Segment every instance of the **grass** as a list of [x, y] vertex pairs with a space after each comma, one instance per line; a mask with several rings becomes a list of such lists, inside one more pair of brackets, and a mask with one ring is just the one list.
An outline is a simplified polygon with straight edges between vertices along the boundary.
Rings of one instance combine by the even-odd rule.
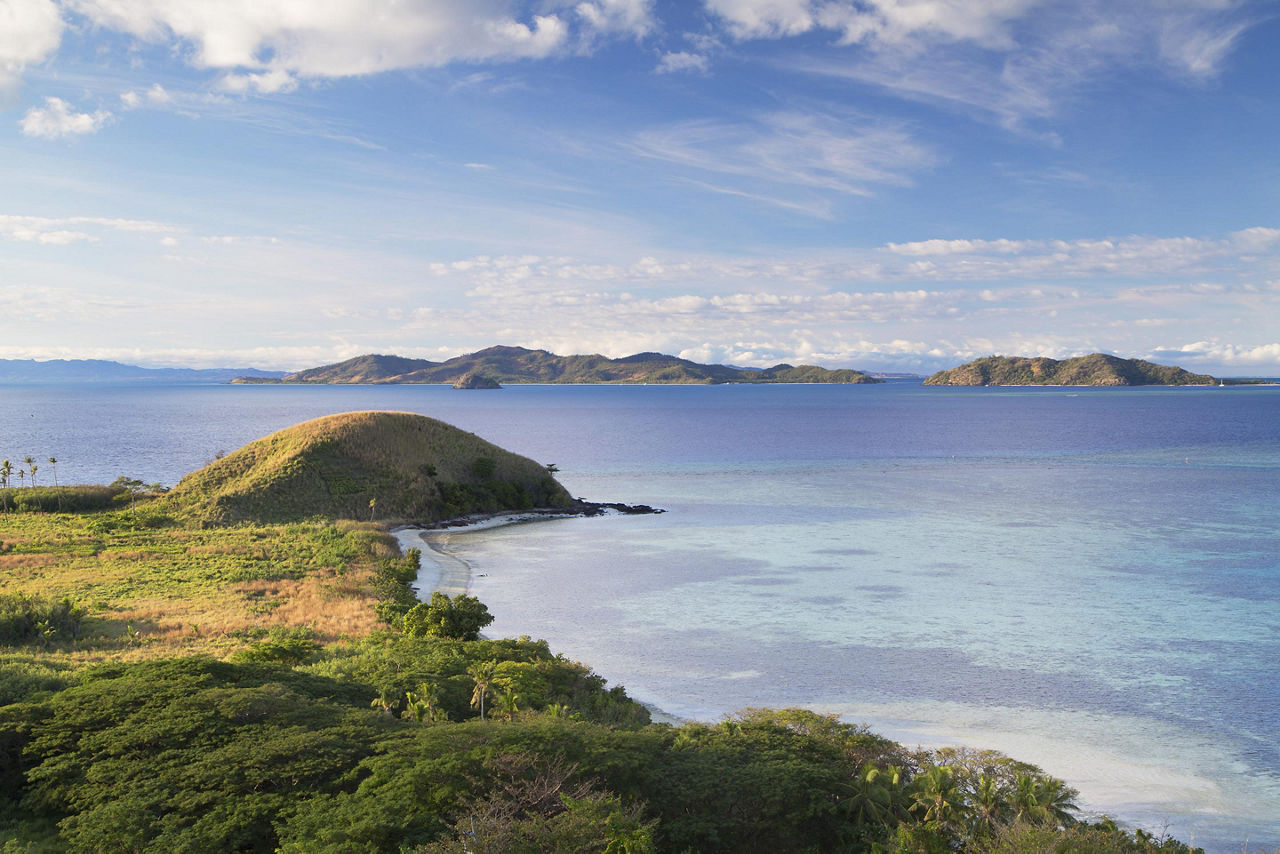
[[[321, 515], [330, 518], [359, 518], [391, 522], [429, 522], [482, 510], [515, 510], [538, 506], [564, 506], [572, 500], [542, 464], [504, 450], [468, 432], [436, 420], [408, 413], [356, 412], [312, 420], [260, 439], [184, 478], [163, 501], [170, 511], [189, 519], [214, 524], [250, 520], [281, 522]], [[492, 465], [477, 467], [478, 461], [490, 461]]]
[[378, 625], [375, 607], [382, 598], [377, 582], [379, 566], [398, 559], [398, 544], [380, 526], [369, 523], [316, 521], [283, 525], [243, 524], [217, 528], [198, 528], [155, 513], [157, 502], [140, 503], [135, 521], [129, 511], [82, 514], [0, 512], [0, 579], [6, 596], [21, 596], [47, 603], [67, 599], [85, 614], [76, 636], [32, 641], [8, 647], [77, 663], [206, 653], [222, 657], [250, 643], [255, 636], [275, 628], [308, 628], [320, 642], [365, 636]]

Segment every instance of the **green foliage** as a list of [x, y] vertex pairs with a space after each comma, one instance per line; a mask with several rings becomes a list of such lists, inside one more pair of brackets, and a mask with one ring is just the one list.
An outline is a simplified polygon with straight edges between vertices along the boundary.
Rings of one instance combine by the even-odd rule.
[[47, 647], [52, 642], [75, 639], [78, 635], [86, 612], [66, 598], [55, 600], [15, 593], [0, 595], [0, 644], [13, 645], [35, 642]]
[[354, 785], [348, 773], [357, 762], [371, 752], [387, 725], [367, 708], [366, 689], [274, 667], [227, 665], [202, 658], [130, 666], [112, 666], [87, 673], [82, 684], [65, 690], [44, 703], [0, 709], [0, 734], [8, 734], [7, 755], [14, 756], [19, 738], [25, 777], [18, 803], [30, 814], [58, 820], [64, 844], [69, 851], [136, 850], [270, 850], [275, 844], [274, 824], [297, 800]]
[[270, 630], [267, 638], [233, 654], [231, 660], [238, 663], [278, 663], [290, 666], [297, 666], [306, 663], [314, 658], [321, 648], [320, 644], [315, 641], [311, 630], [300, 627], [288, 629], [276, 628]]
[[1044, 357], [1034, 358], [991, 356], [978, 359], [952, 369], [937, 372], [924, 381], [924, 385], [955, 385], [966, 386], [989, 385], [1012, 386], [1037, 385], [1127, 386], [1136, 385], [1211, 385], [1219, 382], [1211, 376], [1192, 374], [1179, 367], [1159, 365], [1142, 360], [1123, 359], [1105, 354], [1097, 353], [1060, 361]]
[[113, 506], [113, 500], [122, 492], [115, 487], [95, 485], [44, 487], [0, 488], [0, 508], [21, 512], [39, 512], [48, 513], [57, 512], [80, 513], [107, 509]]
[[472, 464], [472, 472], [474, 476], [481, 480], [487, 480], [493, 477], [496, 472], [496, 463], [492, 458], [486, 457], [477, 457]]
[[71, 664], [51, 659], [48, 655], [11, 654], [0, 656], [0, 706], [23, 701], [65, 688], [77, 682], [78, 678]]
[[421, 603], [407, 612], [403, 619], [403, 631], [411, 637], [433, 637], [462, 640], [477, 640], [481, 629], [492, 623], [494, 619], [484, 604], [474, 597], [461, 594], [453, 598], [436, 590], [428, 603]]

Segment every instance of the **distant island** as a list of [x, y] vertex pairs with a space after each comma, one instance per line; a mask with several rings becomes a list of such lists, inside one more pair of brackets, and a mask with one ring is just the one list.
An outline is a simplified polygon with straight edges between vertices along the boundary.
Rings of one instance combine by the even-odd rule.
[[104, 382], [205, 383], [226, 383], [240, 376], [260, 380], [278, 379], [286, 375], [284, 371], [266, 371], [253, 368], [224, 368], [202, 369], [178, 368], [146, 368], [107, 360], [79, 359], [32, 360], [28, 359], [0, 359], [0, 383]]
[[940, 386], [1111, 386], [1166, 385], [1218, 385], [1219, 380], [1211, 376], [1191, 373], [1179, 367], [1159, 365], [1139, 359], [1126, 359], [1099, 353], [1059, 361], [1045, 357], [1021, 357], [991, 356], [978, 359], [948, 370], [939, 371], [926, 379], [923, 385]]
[[508, 346], [496, 346], [439, 363], [390, 355], [364, 355], [337, 363], [295, 372], [280, 378], [249, 376], [233, 379], [237, 383], [339, 384], [455, 384], [469, 375], [480, 376], [499, 384], [542, 383], [567, 384], [645, 384], [804, 383], [841, 384], [866, 384], [883, 382], [863, 372], [850, 369], [830, 369], [809, 365], [794, 366], [785, 363], [762, 369], [703, 364], [653, 351], [615, 359], [596, 354], [560, 356], [547, 351]]

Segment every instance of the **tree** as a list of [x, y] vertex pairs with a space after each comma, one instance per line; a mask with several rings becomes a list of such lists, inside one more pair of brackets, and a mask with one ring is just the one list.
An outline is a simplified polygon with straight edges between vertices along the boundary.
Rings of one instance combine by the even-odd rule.
[[971, 798], [971, 807], [972, 829], [975, 835], [982, 836], [994, 834], [998, 828], [1006, 819], [1009, 807], [1006, 788], [995, 777], [980, 776]]
[[933, 823], [942, 828], [950, 827], [961, 815], [964, 807], [961, 793], [954, 779], [950, 768], [945, 766], [931, 766], [917, 776], [913, 784], [913, 803], [912, 810], [918, 814], [921, 821], [927, 824]]
[[467, 668], [467, 673], [473, 680], [475, 685], [471, 700], [472, 707], [478, 708], [481, 719], [485, 718], [485, 700], [489, 692], [497, 662], [493, 660], [474, 664]]
[[47, 460], [52, 468], [55, 484], [56, 488], [58, 485], [58, 481], [56, 473], [56, 467], [57, 461], [55, 457], [51, 456]]
[[33, 488], [36, 484], [35, 479], [36, 467], [34, 458], [28, 455], [23, 460], [27, 467], [26, 471], [30, 472]]
[[405, 614], [403, 621], [404, 632], [411, 637], [434, 637], [472, 641], [478, 639], [480, 630], [492, 623], [494, 619], [485, 605], [476, 598], [462, 594], [452, 598], [436, 590], [428, 603], [420, 603]]
[[0, 487], [8, 487], [13, 469], [11, 461], [6, 458], [0, 465]]
[[136, 514], [136, 498], [145, 491], [146, 486], [141, 480], [128, 478], [124, 476], [120, 476], [109, 485], [122, 490], [118, 497], [127, 495], [130, 505], [131, 513]]
[[884, 823], [889, 816], [891, 810], [889, 789], [877, 779], [881, 776], [881, 771], [872, 764], [867, 764], [854, 776], [850, 812], [856, 824], [867, 825]]

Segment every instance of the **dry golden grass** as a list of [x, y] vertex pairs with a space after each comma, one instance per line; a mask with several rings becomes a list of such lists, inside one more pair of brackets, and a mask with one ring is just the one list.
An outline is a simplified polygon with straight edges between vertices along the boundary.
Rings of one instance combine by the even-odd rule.
[[58, 556], [50, 554], [6, 554], [0, 556], [0, 573], [21, 568], [29, 568], [47, 566], [58, 562]]
[[0, 514], [0, 541], [13, 550], [0, 555], [0, 591], [54, 599], [69, 598], [87, 613], [79, 639], [56, 644], [40, 653], [79, 662], [128, 661], [198, 652], [225, 657], [273, 628], [308, 628], [320, 643], [366, 635], [377, 626], [374, 565], [400, 554], [394, 538], [376, 524], [354, 522], [202, 529], [171, 524], [153, 529], [111, 528], [104, 533], [101, 515]]

